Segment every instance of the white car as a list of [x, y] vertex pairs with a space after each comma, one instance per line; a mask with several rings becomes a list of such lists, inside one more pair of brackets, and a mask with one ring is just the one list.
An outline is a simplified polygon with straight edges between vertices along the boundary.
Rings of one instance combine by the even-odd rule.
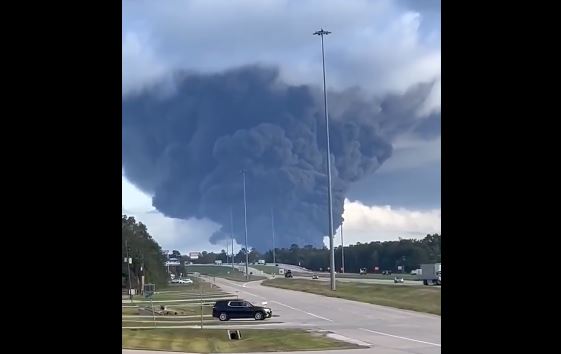
[[177, 283], [182, 284], [193, 284], [193, 281], [190, 279], [179, 279], [178, 278]]

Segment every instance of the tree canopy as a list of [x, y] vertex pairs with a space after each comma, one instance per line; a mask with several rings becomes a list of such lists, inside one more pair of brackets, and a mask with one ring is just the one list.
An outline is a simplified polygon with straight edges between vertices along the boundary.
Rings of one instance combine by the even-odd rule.
[[[421, 240], [411, 239], [400, 239], [396, 241], [379, 241], [367, 243], [358, 243], [351, 245], [346, 245], [344, 249], [345, 265], [345, 272], [359, 272], [360, 268], [366, 268], [371, 272], [376, 265], [381, 270], [397, 270], [398, 266], [402, 266], [406, 272], [419, 268], [419, 264], [441, 262], [441, 235], [437, 234], [428, 235]], [[329, 251], [326, 247], [320, 248], [315, 248], [309, 245], [300, 248], [297, 244], [293, 244], [288, 248], [275, 249], [276, 262], [290, 264], [299, 265], [312, 270], [326, 270], [329, 266]], [[224, 252], [219, 253], [203, 252], [203, 256], [192, 262], [197, 263], [211, 263], [218, 258], [226, 263], [226, 256]], [[249, 262], [255, 262], [259, 259], [264, 259], [268, 263], [273, 263], [273, 253], [271, 249], [262, 255], [253, 248], [249, 254]], [[335, 249], [335, 261], [337, 270], [341, 270], [341, 245]], [[245, 262], [245, 249], [241, 249], [235, 256], [235, 262]]]
[[130, 217], [126, 215], [122, 215], [122, 278], [124, 287], [128, 287], [128, 272], [127, 265], [124, 261], [127, 256], [127, 250], [125, 246], [127, 243], [128, 249], [128, 256], [133, 259], [130, 267], [132, 287], [140, 291], [142, 272], [145, 276], [145, 283], [153, 283], [157, 286], [162, 286], [166, 284], [168, 279], [165, 266], [165, 257], [160, 246], [152, 237], [149, 233], [145, 225], [136, 221], [134, 217]]

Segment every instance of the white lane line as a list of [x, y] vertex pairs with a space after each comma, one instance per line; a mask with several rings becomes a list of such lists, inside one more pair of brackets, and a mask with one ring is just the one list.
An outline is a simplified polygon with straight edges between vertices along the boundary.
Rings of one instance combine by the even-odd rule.
[[366, 346], [373, 346], [373, 344], [356, 339], [338, 334], [336, 333], [329, 333], [328, 332], [327, 337], [335, 339], [342, 341], [348, 342], [359, 345]]
[[393, 335], [381, 332], [375, 331], [368, 329], [363, 328], [359, 328], [359, 329], [373, 333], [381, 335], [386, 336], [392, 337], [400, 339], [407, 340], [420, 343], [441, 347], [441, 344], [434, 343], [423, 341], [405, 337]]
[[325, 320], [331, 322], [333, 322], [333, 320], [311, 313], [305, 311], [300, 309], [295, 308], [291, 306], [281, 303], [277, 301], [271, 300], [271, 302], [273, 302], [282, 306], [292, 309], [296, 311], [299, 311], [311, 316]]
[[[258, 295], [242, 290], [235, 290], [235, 292], [242, 292], [250, 295], [256, 297], [260, 298], [265, 299], [265, 297]], [[224, 286], [234, 289], [237, 289], [230, 285], [224, 285], [224, 284], [221, 286]], [[244, 285], [234, 284], [236, 283], [229, 283], [229, 282], [226, 284], [230, 284], [235, 285], [241, 287]]]

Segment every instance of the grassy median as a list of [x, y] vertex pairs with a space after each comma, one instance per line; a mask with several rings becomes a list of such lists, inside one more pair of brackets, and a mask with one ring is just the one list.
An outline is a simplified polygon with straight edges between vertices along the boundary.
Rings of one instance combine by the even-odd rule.
[[180, 328], [176, 329], [122, 329], [122, 348], [135, 349], [205, 353], [213, 353], [279, 351], [314, 350], [347, 349], [361, 348], [357, 345], [328, 338], [325, 334], [310, 332], [303, 330], [271, 329], [240, 329], [242, 340], [229, 340], [226, 329], [190, 329]]
[[375, 284], [352, 282], [336, 282], [336, 291], [332, 291], [329, 286], [329, 283], [302, 279], [270, 279], [262, 282], [263, 285], [280, 288], [300, 291], [327, 296], [334, 297], [392, 307], [429, 313], [439, 315], [441, 314], [441, 289], [434, 287]]

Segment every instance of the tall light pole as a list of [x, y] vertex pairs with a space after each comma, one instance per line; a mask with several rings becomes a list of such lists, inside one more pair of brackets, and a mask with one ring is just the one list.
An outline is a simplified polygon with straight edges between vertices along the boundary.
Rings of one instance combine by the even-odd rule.
[[244, 206], [244, 214], [245, 236], [245, 243], [246, 265], [246, 280], [249, 280], [248, 261], [248, 256], [249, 252], [248, 247], [248, 239], [247, 218], [247, 212], [246, 191], [246, 175], [245, 170], [242, 170], [243, 180], [243, 184]]
[[232, 207], [230, 211], [231, 230], [231, 240], [232, 254], [231, 252], [232, 258], [231, 257], [232, 264], [232, 269], [234, 269], [234, 235], [233, 216], [233, 212]]
[[272, 244], [273, 260], [273, 264], [276, 264], [275, 247], [275, 231], [274, 218], [274, 214], [272, 206], [271, 208], [271, 212], [272, 230]]
[[341, 245], [342, 249], [341, 258], [342, 264], [341, 268], [341, 272], [344, 273], [345, 271], [344, 253], [344, 247], [343, 230], [343, 221], [341, 224]]
[[327, 105], [326, 90], [325, 65], [324, 46], [324, 35], [330, 34], [331, 32], [321, 29], [318, 31], [314, 32], [314, 35], [318, 35], [321, 37], [322, 53], [323, 77], [324, 107], [326, 130], [327, 160], [328, 195], [328, 210], [330, 250], [330, 276], [331, 290], [336, 290], [335, 273], [334, 239], [332, 209], [332, 201], [331, 178], [330, 151], [329, 126], [328, 111]]
[[126, 256], [126, 260], [128, 271], [128, 276], [129, 290], [129, 294], [131, 302], [133, 301], [131, 277], [130, 271], [130, 267], [131, 259], [129, 258], [128, 241], [129, 240], [125, 240]]

